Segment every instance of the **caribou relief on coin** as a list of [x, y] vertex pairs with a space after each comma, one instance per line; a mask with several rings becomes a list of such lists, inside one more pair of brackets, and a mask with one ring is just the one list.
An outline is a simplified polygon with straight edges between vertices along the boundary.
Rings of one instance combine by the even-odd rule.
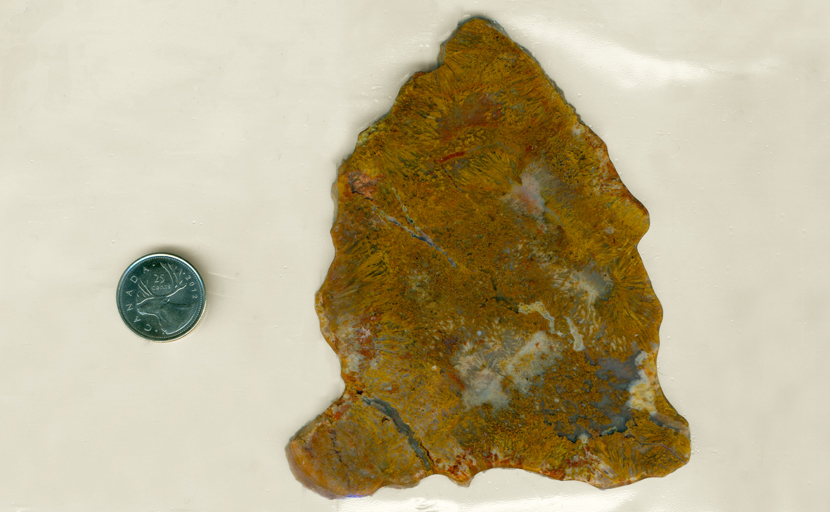
[[[195, 310], [198, 306], [198, 294], [194, 294], [196, 284], [189, 275], [183, 277], [183, 271], [170, 263], [160, 262], [161, 271], [150, 271], [142, 278], [138, 278], [135, 308], [138, 314], [153, 318], [146, 321], [155, 323], [164, 334], [172, 334], [183, 328], [192, 317]], [[187, 291], [189, 281], [191, 290]]]

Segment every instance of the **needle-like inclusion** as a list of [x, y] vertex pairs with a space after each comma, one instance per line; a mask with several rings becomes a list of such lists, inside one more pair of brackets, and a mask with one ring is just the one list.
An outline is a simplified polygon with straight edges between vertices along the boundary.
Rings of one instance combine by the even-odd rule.
[[332, 232], [336, 255], [316, 299], [323, 336], [340, 357], [346, 389], [341, 397], [291, 439], [286, 451], [295, 476], [305, 484], [326, 497], [364, 496], [383, 486], [409, 487], [430, 474], [442, 474], [463, 485], [487, 468], [520, 468], [558, 479], [580, 480], [604, 489], [670, 473], [687, 462], [691, 453], [688, 424], [666, 400], [657, 379], [658, 328], [663, 314], [635, 246], [648, 228], [648, 211], [626, 190], [608, 157], [604, 143], [585, 125], [536, 62], [492, 22], [473, 18], [463, 23], [445, 44], [436, 69], [414, 75], [401, 90], [390, 112], [360, 135], [354, 153], [340, 166], [334, 190], [338, 211]]

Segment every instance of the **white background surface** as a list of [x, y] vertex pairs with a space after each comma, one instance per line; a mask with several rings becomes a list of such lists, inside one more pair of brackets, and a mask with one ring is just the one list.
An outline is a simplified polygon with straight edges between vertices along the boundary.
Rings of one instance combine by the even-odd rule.
[[[350, 2], [200, 1], [4, 0], [0, 5], [0, 493], [0, 511], [645, 511], [818, 510], [828, 506], [828, 413], [826, 389], [830, 298], [828, 205], [830, 145], [830, 3], [824, 2], [681, 0], [656, 2]], [[468, 489], [435, 475], [409, 490], [383, 489], [369, 499], [328, 501], [301, 487], [290, 474], [282, 449], [291, 435], [341, 394], [339, 362], [320, 334], [312, 300], [334, 254], [329, 235], [333, 212], [330, 190], [338, 163], [352, 151], [358, 133], [390, 108], [400, 86], [413, 72], [433, 67], [440, 45], [465, 15], [490, 16], [538, 59], [585, 121], [602, 137], [624, 182], [651, 212], [651, 228], [639, 248], [665, 311], [658, 367], [668, 400], [691, 422], [692, 462], [667, 477], [604, 492], [578, 482], [559, 482], [521, 471], [495, 470], [479, 475]], [[180, 254], [198, 266], [209, 290], [209, 310], [197, 332], [170, 344], [147, 343], [127, 330], [116, 312], [114, 294], [119, 275], [134, 258], [161, 249]]]

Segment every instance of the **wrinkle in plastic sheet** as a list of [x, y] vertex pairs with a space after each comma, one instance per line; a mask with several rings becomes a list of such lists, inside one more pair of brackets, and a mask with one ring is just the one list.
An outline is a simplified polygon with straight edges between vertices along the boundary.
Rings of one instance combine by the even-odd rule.
[[619, 506], [627, 501], [631, 494], [627, 491], [605, 495], [565, 496], [553, 496], [530, 498], [517, 498], [505, 500], [496, 499], [478, 503], [460, 503], [454, 500], [444, 499], [412, 498], [400, 501], [396, 500], [385, 500], [371, 497], [360, 500], [345, 501], [338, 505], [337, 512], [501, 512], [526, 511], [577, 510], [597, 512], [610, 512], [619, 510]]
[[[97, 0], [12, 0], [0, 6], [0, 266], [0, 472], [0, 510], [278, 510], [380, 512], [819, 510], [830, 500], [823, 458], [830, 444], [820, 431], [830, 418], [825, 398], [830, 274], [826, 163], [830, 161], [829, 6], [822, 2], [680, 0], [654, 2], [336, 2], [291, 6], [266, 1], [148, 2], [127, 5]], [[389, 110], [401, 85], [412, 73], [433, 67], [439, 48], [462, 18], [471, 14], [492, 18], [535, 57], [588, 125], [603, 139], [626, 186], [650, 211], [651, 228], [638, 246], [664, 312], [658, 361], [660, 382], [669, 400], [690, 422], [693, 453], [688, 465], [665, 477], [602, 492], [579, 482], [559, 482], [521, 471], [492, 470], [478, 475], [466, 489], [434, 475], [412, 489], [382, 489], [369, 498], [328, 501], [301, 487], [289, 472], [282, 450], [289, 437], [342, 392], [338, 360], [320, 335], [312, 301], [333, 255], [329, 232], [334, 207], [329, 196], [337, 164], [351, 152], [358, 133]], [[135, 257], [160, 249], [181, 254], [195, 263], [206, 280], [210, 308], [196, 333], [166, 346], [143, 343], [121, 326], [112, 298], [118, 276]]]
[[727, 76], [761, 76], [778, 65], [776, 58], [768, 57], [741, 63], [731, 63], [662, 57], [627, 47], [623, 42], [614, 40], [600, 30], [592, 27], [552, 22], [545, 22], [527, 23], [526, 31], [537, 44], [560, 50], [566, 59], [573, 60], [597, 75], [601, 75], [621, 88], [657, 89], [672, 85], [694, 86], [698, 82], [718, 79], [718, 75]]

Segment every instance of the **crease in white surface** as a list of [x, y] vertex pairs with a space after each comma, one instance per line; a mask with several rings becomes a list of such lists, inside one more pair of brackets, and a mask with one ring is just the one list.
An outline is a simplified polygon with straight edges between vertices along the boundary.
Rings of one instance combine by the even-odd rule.
[[623, 88], [632, 89], [648, 89], [662, 87], [671, 83], [683, 83], [690, 84], [709, 80], [722, 73], [737, 75], [763, 75], [778, 66], [778, 60], [771, 58], [767, 58], [747, 63], [742, 66], [726, 65], [719, 62], [698, 62], [680, 59], [667, 59], [639, 52], [626, 47], [619, 42], [567, 24], [551, 22], [546, 20], [544, 24], [528, 21], [529, 31], [534, 40], [540, 41], [540, 47], [560, 47], [587, 68], [616, 82]]
[[414, 498], [394, 502], [372, 497], [357, 499], [347, 499], [338, 502], [336, 511], [341, 512], [500, 512], [572, 511], [583, 511], [602, 512], [616, 510], [621, 505], [632, 498], [633, 492], [619, 491], [612, 493], [603, 492], [589, 495], [565, 496], [560, 495], [540, 498], [515, 499], [474, 504], [466, 504], [440, 499]]

